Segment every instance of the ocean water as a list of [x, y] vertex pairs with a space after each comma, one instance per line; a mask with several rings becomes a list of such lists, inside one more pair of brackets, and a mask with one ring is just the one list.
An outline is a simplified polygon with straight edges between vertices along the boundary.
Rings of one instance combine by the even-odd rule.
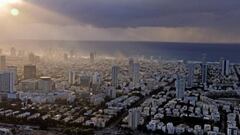
[[217, 61], [221, 58], [226, 58], [233, 62], [240, 62], [240, 44], [220, 44], [198, 43], [175, 43], [153, 42], [116, 42], [84, 41], [86, 42], [80, 41], [15, 41], [8, 44], [21, 45], [37, 46], [40, 48], [54, 48], [56, 47], [68, 50], [68, 51], [72, 50], [76, 53], [79, 51], [85, 54], [87, 54], [92, 51], [95, 51], [97, 54], [102, 55], [117, 56], [121, 55], [129, 57], [130, 56], [141, 56], [143, 55], [148, 57], [152, 56], [156, 58], [161, 57], [167, 59], [174, 59], [197, 60], [201, 60], [203, 54], [207, 54], [207, 61]]
[[75, 45], [73, 43], [73, 47], [78, 47], [86, 52], [93, 51], [95, 51], [100, 54], [116, 55], [133, 56], [143, 55], [148, 57], [152, 56], [156, 58], [161, 57], [167, 59], [175, 59], [196, 60], [201, 60], [203, 54], [207, 54], [207, 60], [212, 61], [217, 61], [221, 58], [225, 58], [230, 60], [233, 62], [240, 62], [240, 44], [215, 44], [193, 43], [173, 43], [151, 42], [79, 42], [79, 44]]

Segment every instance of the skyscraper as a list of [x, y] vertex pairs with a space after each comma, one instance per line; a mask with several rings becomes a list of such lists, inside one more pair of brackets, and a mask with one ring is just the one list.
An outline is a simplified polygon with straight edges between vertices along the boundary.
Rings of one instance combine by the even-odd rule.
[[118, 85], [118, 81], [119, 67], [117, 66], [113, 66], [112, 69], [112, 86], [117, 87]]
[[10, 55], [12, 56], [16, 56], [16, 50], [13, 46], [10, 51]]
[[32, 79], [36, 78], [36, 65], [25, 65], [24, 68], [24, 79]]
[[34, 64], [35, 62], [35, 54], [33, 53], [29, 53], [28, 57], [30, 64]]
[[72, 48], [72, 51], [71, 49], [69, 53], [70, 57], [70, 58], [74, 58], [75, 56], [75, 52]]
[[223, 59], [221, 59], [221, 72], [222, 76], [228, 76], [229, 74], [229, 67], [230, 63], [229, 60]]
[[64, 53], [64, 60], [65, 62], [68, 61], [68, 54], [66, 53]]
[[140, 77], [140, 64], [138, 63], [134, 63], [133, 70], [133, 82], [135, 86], [137, 83], [139, 83]]
[[128, 119], [128, 124], [129, 128], [134, 129], [136, 129], [138, 127], [140, 118], [140, 110], [138, 108], [134, 108], [129, 110]]
[[129, 61], [129, 65], [128, 70], [130, 78], [132, 78], [133, 74], [134, 62], [133, 58], [130, 58]]
[[0, 71], [0, 92], [7, 93], [13, 93], [14, 91], [14, 76], [13, 72], [9, 71]]
[[207, 82], [208, 66], [206, 62], [206, 54], [203, 54], [202, 62], [201, 69], [202, 77], [202, 81], [201, 79], [202, 84], [206, 84]]
[[6, 67], [6, 56], [2, 56], [4, 55], [0, 56], [0, 70], [4, 70]]
[[175, 80], [176, 93], [176, 97], [177, 99], [181, 99], [184, 98], [185, 86], [185, 78], [183, 76], [177, 75], [176, 82]]
[[90, 54], [90, 62], [93, 63], [94, 63], [95, 58], [95, 54], [96, 53], [92, 52]]
[[95, 72], [92, 77], [92, 84], [95, 85], [100, 85], [101, 83], [101, 77], [100, 73], [96, 72]]
[[8, 65], [7, 70], [13, 73], [13, 76], [14, 84], [18, 83], [17, 82], [17, 67], [15, 66], [9, 66]]
[[187, 88], [192, 88], [193, 87], [194, 77], [194, 73], [195, 65], [192, 63], [188, 63], [187, 66], [188, 73], [187, 80]]
[[70, 72], [69, 70], [68, 79], [69, 77], [68, 81], [70, 85], [72, 85], [76, 83], [76, 71], [71, 70]]

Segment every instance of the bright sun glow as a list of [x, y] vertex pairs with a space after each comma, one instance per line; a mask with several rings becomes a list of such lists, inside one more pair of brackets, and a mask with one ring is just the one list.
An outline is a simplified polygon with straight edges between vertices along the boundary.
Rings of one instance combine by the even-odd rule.
[[22, 4], [23, 1], [21, 0], [0, 0], [0, 14], [4, 13], [3, 12], [3, 11], [7, 11], [9, 13], [13, 16], [18, 16], [20, 14], [20, 10], [17, 8], [15, 7], [17, 6], [21, 4]]
[[18, 9], [14, 8], [12, 9], [11, 10], [11, 15], [16, 16], [18, 16], [20, 12]]

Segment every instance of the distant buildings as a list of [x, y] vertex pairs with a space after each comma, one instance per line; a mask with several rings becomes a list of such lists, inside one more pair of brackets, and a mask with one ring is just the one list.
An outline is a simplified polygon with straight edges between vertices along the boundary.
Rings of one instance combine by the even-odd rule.
[[82, 88], [92, 88], [92, 90], [97, 90], [99, 87], [101, 83], [101, 77], [100, 73], [96, 72], [92, 73], [93, 72], [83, 72], [74, 70], [70, 70], [68, 74], [68, 82], [71, 87], [71, 85], [76, 86], [80, 86]]
[[29, 53], [28, 57], [30, 64], [35, 64], [39, 62], [40, 60], [40, 56], [37, 56], [33, 53]]
[[36, 65], [25, 65], [24, 68], [24, 79], [32, 79], [36, 78]]
[[29, 79], [21, 81], [21, 90], [24, 91], [36, 91], [38, 88], [38, 80], [36, 79]]
[[117, 87], [118, 85], [118, 81], [119, 67], [117, 66], [113, 66], [112, 69], [112, 86]]
[[68, 61], [68, 54], [66, 53], [64, 53], [64, 61]]
[[70, 56], [70, 58], [74, 58], [75, 56], [75, 51], [74, 50], [70, 50], [69, 54]]
[[10, 55], [15, 57], [16, 55], [16, 50], [13, 46], [10, 51]]
[[91, 76], [83, 74], [80, 74], [79, 77], [79, 83], [81, 87], [89, 88], [91, 83]]
[[92, 84], [95, 85], [100, 85], [101, 83], [101, 75], [97, 72], [96, 71], [93, 75], [92, 80]]
[[20, 84], [21, 87], [20, 87], [22, 91], [33, 92], [40, 91], [38, 92], [44, 91], [42, 92], [47, 91], [51, 91], [55, 89], [55, 84], [53, 80], [52, 81], [51, 77], [43, 76], [43, 77], [38, 78], [40, 79], [32, 79], [22, 80]]
[[91, 85], [92, 83], [91, 87], [93, 91], [97, 91], [99, 89], [102, 82], [102, 78], [100, 73], [96, 72], [94, 73], [93, 73], [92, 77], [92, 81]]
[[24, 57], [25, 55], [25, 51], [23, 50], [19, 50], [18, 53], [18, 55], [16, 56], [20, 57]]
[[185, 78], [179, 75], [178, 74], [175, 82], [176, 92], [176, 97], [177, 99], [181, 99], [184, 98], [185, 86]]
[[28, 58], [30, 63], [33, 64], [35, 63], [35, 57], [34, 53], [29, 53]]
[[134, 129], [136, 129], [138, 127], [140, 119], [140, 110], [138, 108], [134, 108], [129, 110], [128, 119], [128, 124], [129, 128]]
[[229, 74], [229, 67], [230, 63], [229, 60], [223, 59], [220, 60], [221, 64], [221, 72], [222, 76], [228, 76]]
[[4, 70], [6, 67], [6, 56], [2, 55], [1, 57], [0, 55], [0, 70]]

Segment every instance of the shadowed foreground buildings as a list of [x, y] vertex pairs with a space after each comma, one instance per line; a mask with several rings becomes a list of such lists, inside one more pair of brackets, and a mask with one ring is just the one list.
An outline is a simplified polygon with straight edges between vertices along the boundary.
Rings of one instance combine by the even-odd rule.
[[131, 129], [137, 129], [138, 125], [139, 125], [140, 117], [140, 110], [137, 108], [132, 108], [134, 109], [130, 109], [128, 115], [128, 124]]

